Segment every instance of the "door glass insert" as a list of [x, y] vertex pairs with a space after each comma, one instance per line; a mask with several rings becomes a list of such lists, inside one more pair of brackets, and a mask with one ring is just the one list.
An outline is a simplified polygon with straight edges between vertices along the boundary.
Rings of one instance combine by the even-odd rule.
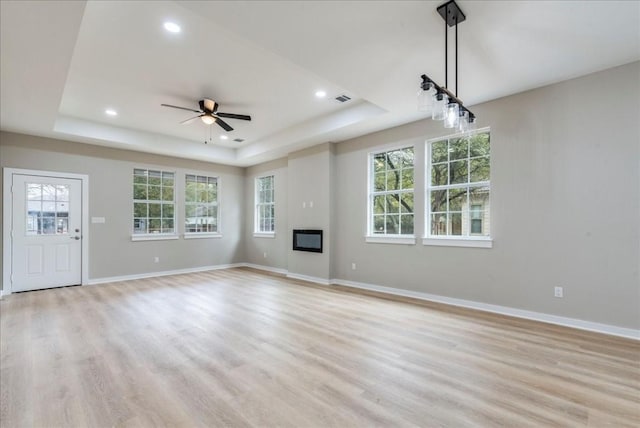
[[26, 187], [27, 197], [27, 210], [26, 235], [68, 235], [69, 213], [69, 185], [58, 185], [35, 183], [27, 183]]

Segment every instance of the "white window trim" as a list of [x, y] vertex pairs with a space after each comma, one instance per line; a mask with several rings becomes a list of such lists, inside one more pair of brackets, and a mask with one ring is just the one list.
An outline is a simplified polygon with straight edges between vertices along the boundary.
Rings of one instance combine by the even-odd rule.
[[[425, 210], [424, 235], [422, 239], [422, 244], [426, 246], [441, 246], [460, 247], [483, 248], [492, 248], [493, 244], [493, 240], [492, 236], [454, 236], [430, 235], [430, 225], [431, 209], [429, 195], [429, 190], [441, 190], [459, 187], [460, 188], [472, 186], [470, 183], [442, 186], [430, 186], [431, 172], [431, 143], [444, 140], [458, 137], [463, 135], [463, 133], [455, 133], [448, 135], [429, 139], [425, 141], [425, 169], [424, 180]], [[486, 127], [473, 131], [474, 134], [486, 132], [491, 133], [490, 127]], [[491, 192], [491, 179], [487, 182], [472, 183], [475, 186], [488, 185]]]
[[186, 232], [182, 235], [184, 239], [196, 239], [217, 238], [222, 238], [223, 236], [222, 234], [213, 232]]
[[169, 234], [156, 233], [158, 234], [131, 234], [131, 241], [148, 241], [169, 240], [175, 240], [179, 239], [179, 234], [175, 233]]
[[276, 235], [275, 232], [254, 232], [253, 235], [253, 237], [260, 238], [275, 238]]
[[434, 237], [424, 237], [422, 240], [422, 244], [426, 246], [441, 246], [460, 247], [483, 248], [492, 248], [493, 244], [493, 240], [491, 238], [479, 237], [441, 237], [436, 238]]
[[[178, 171], [174, 170], [166, 170], [161, 167], [155, 166], [142, 166], [138, 167], [134, 166], [133, 170], [137, 169], [154, 170], [162, 172], [169, 172], [174, 174], [173, 198], [174, 212], [173, 218], [174, 224], [174, 231], [170, 233], [138, 234], [134, 233], [133, 228], [133, 219], [135, 218], [134, 207], [136, 199], [131, 194], [131, 210], [130, 214], [131, 224], [131, 241], [142, 241], [165, 240], [170, 240], [179, 239], [179, 234], [177, 230], [177, 222], [178, 216], [177, 212], [178, 180], [177, 182]], [[131, 186], [135, 185], [132, 181]]]
[[[275, 222], [276, 218], [275, 213], [275, 173], [269, 173], [267, 174], [255, 177], [254, 182], [254, 237], [265, 237], [263, 238], [275, 237]], [[259, 210], [260, 202], [259, 204], [258, 185], [258, 181], [263, 178], [272, 177], [273, 195], [273, 199], [270, 204], [274, 207], [274, 231], [259, 231]]]
[[[415, 227], [415, 177], [415, 144], [404, 142], [406, 143], [379, 146], [368, 152], [367, 157], [367, 172], [366, 195], [367, 217], [365, 236], [365, 242], [370, 243], [397, 244], [412, 245], [416, 244]], [[372, 184], [374, 181], [372, 165], [373, 156], [380, 153], [403, 149], [412, 147], [414, 151], [414, 189], [411, 191], [414, 195], [414, 234], [401, 235], [377, 234], [372, 234], [372, 226], [373, 212], [372, 214], [373, 199]], [[394, 193], [391, 190], [387, 193]]]
[[[180, 186], [184, 186], [182, 198], [184, 206], [181, 209], [185, 217], [182, 220], [182, 224], [181, 228], [183, 232], [184, 239], [193, 239], [198, 237], [207, 238], [215, 238], [222, 237], [221, 212], [220, 204], [221, 196], [221, 177], [218, 175], [209, 175], [205, 173], [192, 172], [186, 171]], [[186, 232], [186, 208], [187, 204], [186, 197], [186, 175], [193, 175], [216, 179], [217, 187], [217, 197], [216, 201], [217, 213], [217, 232]]]
[[369, 235], [365, 236], [365, 241], [368, 243], [389, 244], [412, 245], [416, 245], [416, 239], [415, 235], [385, 235], [381, 234], [379, 235]]

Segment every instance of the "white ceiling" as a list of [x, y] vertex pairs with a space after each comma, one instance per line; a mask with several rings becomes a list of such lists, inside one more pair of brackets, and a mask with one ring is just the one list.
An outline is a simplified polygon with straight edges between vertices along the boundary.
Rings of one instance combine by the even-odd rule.
[[[421, 74], [425, 73], [444, 85], [444, 23], [435, 10], [442, 1], [180, 1], [1, 1], [0, 18], [0, 129], [82, 142], [242, 166], [256, 164], [314, 144], [339, 141], [423, 118], [424, 114], [416, 111], [415, 99]], [[457, 1], [468, 19], [459, 26], [459, 95], [468, 106], [640, 59], [640, 1], [468, 1]], [[220, 105], [220, 111], [252, 115], [253, 121], [226, 120], [235, 130], [227, 134], [215, 124], [210, 127], [198, 121], [185, 126], [178, 123], [194, 114], [159, 106], [162, 102], [196, 109], [198, 99], [213, 97]], [[180, 34], [167, 33], [162, 26], [168, 19], [183, 27]], [[343, 93], [353, 98], [343, 105], [333, 99]], [[328, 91], [325, 100], [313, 96], [317, 89]], [[104, 115], [107, 108], [118, 110], [117, 118]], [[218, 136], [228, 134], [225, 142]]]

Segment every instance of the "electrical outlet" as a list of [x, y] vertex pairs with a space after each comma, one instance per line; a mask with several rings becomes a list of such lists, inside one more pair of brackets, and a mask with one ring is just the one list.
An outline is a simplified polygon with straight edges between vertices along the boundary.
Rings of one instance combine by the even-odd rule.
[[267, 252], [264, 252], [263, 255], [264, 258], [267, 258]]
[[351, 265], [351, 269], [354, 270], [356, 270], [356, 263], [352, 263]]
[[154, 257], [154, 261], [155, 263], [159, 263], [160, 260], [159, 257], [155, 256], [157, 257]]
[[561, 298], [563, 298], [563, 287], [557, 286], [554, 289], [554, 297]]

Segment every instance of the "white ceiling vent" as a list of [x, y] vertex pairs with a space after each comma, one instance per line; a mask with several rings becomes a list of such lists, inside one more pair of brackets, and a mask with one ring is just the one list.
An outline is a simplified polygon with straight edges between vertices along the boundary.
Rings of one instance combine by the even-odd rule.
[[342, 95], [340, 95], [335, 98], [337, 101], [343, 103], [348, 101], [352, 98], [344, 94]]

